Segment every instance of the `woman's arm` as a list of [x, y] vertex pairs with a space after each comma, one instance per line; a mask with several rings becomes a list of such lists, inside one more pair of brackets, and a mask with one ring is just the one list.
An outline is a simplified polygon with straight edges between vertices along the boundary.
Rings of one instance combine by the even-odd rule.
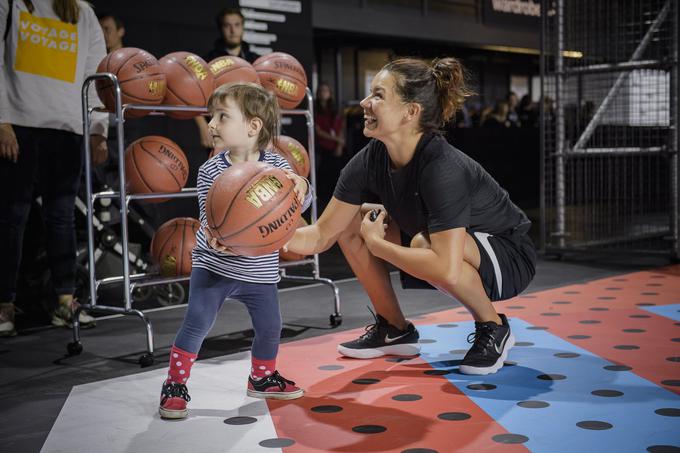
[[374, 223], [369, 218], [370, 213], [365, 216], [362, 222], [361, 233], [370, 252], [374, 255], [390, 263], [417, 278], [433, 283], [446, 282], [450, 284], [456, 284], [462, 267], [466, 237], [466, 229], [461, 227], [430, 234], [431, 248], [418, 248], [404, 247], [385, 240], [383, 221], [385, 215], [382, 211]]
[[305, 255], [309, 255], [322, 252], [329, 248], [334, 244], [341, 233], [346, 230], [351, 221], [359, 211], [361, 206], [343, 202], [333, 197], [322, 214], [315, 224], [297, 229], [292, 239], [286, 244], [285, 248], [289, 251]]

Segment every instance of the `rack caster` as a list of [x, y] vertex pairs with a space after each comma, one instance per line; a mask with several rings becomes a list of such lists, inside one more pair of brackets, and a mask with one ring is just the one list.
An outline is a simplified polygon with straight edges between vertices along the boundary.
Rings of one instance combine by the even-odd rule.
[[140, 364], [142, 368], [148, 367], [154, 364], [154, 358], [153, 354], [148, 353], [141, 356], [140, 356], [139, 360], [139, 364]]
[[342, 315], [340, 314], [331, 314], [330, 317], [330, 323], [332, 327], [336, 327], [341, 325], [342, 323]]
[[67, 344], [67, 351], [69, 356], [74, 356], [79, 355], [82, 353], [83, 349], [82, 343], [78, 341], [79, 342], [71, 342]]

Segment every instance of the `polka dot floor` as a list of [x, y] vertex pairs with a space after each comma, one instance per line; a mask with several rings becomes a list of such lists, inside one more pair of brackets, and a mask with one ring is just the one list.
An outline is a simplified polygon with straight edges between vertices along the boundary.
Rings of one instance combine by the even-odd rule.
[[502, 451], [567, 452], [613, 451], [618, 452], [680, 452], [680, 266], [672, 266], [533, 293], [497, 304], [498, 311], [507, 313], [517, 342], [500, 372], [487, 376], [468, 376], [458, 373], [458, 364], [469, 346], [466, 339], [474, 327], [469, 315], [460, 308], [421, 316], [414, 319], [421, 336], [422, 355], [410, 359], [391, 357], [368, 360], [343, 359], [336, 353], [336, 344], [361, 334], [359, 329], [282, 344], [279, 361], [282, 372], [306, 389], [306, 397], [291, 401], [264, 402], [244, 396], [243, 376], [250, 364], [246, 353], [197, 362], [192, 373], [190, 418], [179, 422], [162, 421], [154, 413], [161, 370], [75, 387], [50, 433], [42, 451], [81, 451], [78, 443], [98, 444], [101, 451], [173, 451], [389, 452], [412, 453]]

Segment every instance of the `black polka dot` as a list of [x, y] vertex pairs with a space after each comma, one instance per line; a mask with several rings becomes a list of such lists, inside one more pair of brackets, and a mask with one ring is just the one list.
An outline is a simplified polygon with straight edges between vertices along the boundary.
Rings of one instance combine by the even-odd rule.
[[410, 360], [409, 358], [401, 357], [389, 357], [384, 360], [390, 362], [398, 363]]
[[379, 379], [369, 378], [359, 378], [361, 379], [356, 379], [352, 381], [352, 383], [362, 385], [369, 385], [374, 384], [380, 382], [380, 380]]
[[266, 448], [282, 448], [289, 447], [295, 444], [294, 440], [286, 438], [273, 438], [271, 439], [267, 439], [260, 442], [259, 441], [259, 445]]
[[618, 291], [622, 289], [623, 288], [617, 287], [606, 287], [605, 290], [612, 291]]
[[593, 307], [588, 310], [592, 311], [609, 311], [609, 308], [603, 307]]
[[527, 327], [527, 330], [549, 330], [549, 328], [545, 326], [531, 326]]
[[611, 280], [614, 280], [612, 281], [622, 282], [629, 281], [625, 278], [616, 278]]
[[629, 316], [629, 317], [632, 318], [643, 319], [652, 317], [650, 316], [652, 315], [637, 314], [634, 314]]
[[664, 275], [653, 275], [651, 276], [650, 277], [650, 278], [655, 279], [664, 279], [667, 277]]
[[674, 362], [680, 362], [680, 356], [672, 356], [674, 357], [670, 357], [666, 358], [667, 361]]
[[647, 448], [648, 453], [680, 453], [680, 447], [676, 446], [666, 445], [655, 445]]
[[670, 380], [665, 380], [660, 382], [664, 385], [677, 387], [680, 386], [680, 380], [672, 379]]
[[445, 375], [451, 373], [451, 370], [437, 369], [433, 369], [435, 370], [430, 370], [424, 371], [424, 374], [434, 376], [440, 376]]
[[680, 338], [672, 338], [671, 341], [674, 342], [680, 342]]
[[245, 416], [238, 416], [234, 417], [228, 418], [224, 420], [224, 423], [230, 425], [242, 425], [251, 424], [257, 422], [257, 419], [253, 417]]
[[454, 355], [465, 354], [467, 353], [467, 350], [463, 349], [455, 349], [450, 351], [448, 352]]
[[627, 366], [623, 365], [609, 365], [602, 367], [606, 370], [611, 371], [628, 371], [632, 370], [632, 367]]
[[324, 365], [317, 368], [320, 370], [327, 370], [327, 371], [344, 369], [344, 366], [340, 365]]
[[525, 299], [535, 299], [538, 297], [535, 295], [523, 295], [521, 296], [520, 297], [520, 298]]
[[601, 296], [596, 298], [599, 300], [614, 300], [617, 298], [613, 296]]
[[647, 284], [646, 285], [646, 286], [653, 287], [660, 287], [664, 285], [660, 283], [649, 283]]
[[588, 335], [571, 335], [567, 338], [579, 340], [584, 339], [588, 339], [592, 337]]
[[436, 343], [437, 340], [431, 339], [420, 339], [417, 341], [421, 344], [427, 344]]
[[439, 324], [438, 327], [443, 328], [454, 328], [458, 326], [458, 325], [453, 323], [450, 323], [446, 324]]
[[644, 302], [640, 303], [637, 303], [636, 306], [644, 307], [645, 306], [654, 306], [657, 304], [651, 303]]
[[569, 291], [564, 291], [564, 294], [578, 294], [582, 293], [579, 291], [575, 291], [571, 290]]
[[515, 305], [513, 306], [509, 306], [505, 308], [510, 309], [516, 310], [523, 309], [526, 307], [524, 306], [519, 306]]
[[342, 407], [334, 405], [323, 405], [319, 406], [311, 407], [311, 411], [319, 413], [334, 413], [342, 411], [343, 409]]
[[529, 401], [522, 401], [517, 403], [517, 405], [523, 408], [529, 408], [536, 409], [549, 407], [551, 405], [547, 402], [543, 401], [531, 400], [527, 400]]
[[497, 388], [497, 386], [492, 384], [485, 384], [481, 383], [483, 384], [471, 384], [467, 386], [468, 389], [473, 390], [492, 390]]
[[468, 314], [468, 311], [466, 310], [460, 310], [456, 312], [459, 314], [464, 314], [462, 315]]
[[639, 346], [633, 345], [617, 345], [613, 348], [620, 350], [635, 350], [639, 349]]
[[540, 314], [542, 315], [540, 316], [551, 316], [556, 317], [554, 316], [559, 316], [562, 314], [555, 312], [545, 312]]
[[516, 341], [515, 346], [519, 346], [524, 347], [532, 346], [535, 344], [532, 342], [520, 341], [522, 342], [517, 342]]
[[424, 448], [412, 448], [410, 449], [404, 450], [400, 453], [438, 453], [438, 451], [436, 450]]
[[495, 442], [505, 444], [519, 444], [527, 442], [529, 440], [526, 436], [518, 434], [507, 433], [503, 434], [494, 435], [492, 438]]
[[601, 390], [596, 390], [591, 392], [591, 394], [595, 396], [606, 397], [616, 397], [623, 396], [623, 392], [618, 391], [614, 390], [604, 389], [599, 389]]
[[518, 362], [506, 360], [505, 362], [504, 360], [504, 366], [516, 366]]
[[466, 413], [458, 412], [445, 412], [447, 413], [442, 413], [438, 415], [438, 418], [443, 420], [454, 421], [459, 421], [466, 420], [471, 418], [471, 415]]
[[573, 303], [570, 301], [564, 301], [561, 300], [557, 301], [553, 301], [552, 304], [559, 305], [567, 305]]
[[580, 357], [580, 354], [576, 353], [566, 352], [562, 353], [558, 353], [554, 354], [555, 357], [562, 358], [573, 358]]
[[641, 295], [649, 296], [653, 296], [658, 295], [660, 294], [657, 292], [642, 292]]
[[400, 394], [392, 397], [393, 400], [398, 401], [408, 402], [409, 401], [416, 401], [422, 399], [422, 396], [415, 394]]
[[680, 326], [680, 322], [675, 322], [677, 323], [673, 323], [675, 324], [673, 325]]
[[671, 417], [680, 417], [680, 408], [663, 408], [655, 410], [655, 413], [659, 415]]
[[606, 422], [600, 421], [582, 421], [575, 424], [579, 427], [583, 429], [594, 430], [605, 430], [610, 429], [614, 426]]
[[542, 374], [537, 376], [538, 379], [545, 380], [550, 380], [554, 381], [558, 380], [562, 380], [566, 379], [566, 376], [559, 374]]
[[414, 316], [409, 316], [409, 319], [416, 320], [424, 319], [425, 317], [425, 315], [412, 315]]
[[579, 323], [584, 324], [598, 324], [602, 322], [598, 320], [581, 320], [583, 321], [579, 321]]
[[383, 426], [377, 425], [360, 425], [352, 427], [352, 431], [364, 434], [368, 434], [381, 433], [387, 430], [387, 428]]
[[642, 333], [647, 331], [643, 329], [634, 328], [631, 328], [629, 329], [623, 329], [623, 332], [630, 333]]

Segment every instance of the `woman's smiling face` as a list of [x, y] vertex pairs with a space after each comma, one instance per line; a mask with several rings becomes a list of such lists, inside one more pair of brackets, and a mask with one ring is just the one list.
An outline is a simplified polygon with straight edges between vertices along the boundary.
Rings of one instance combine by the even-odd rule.
[[365, 136], [378, 139], [385, 138], [398, 131], [403, 125], [403, 120], [408, 108], [407, 104], [403, 102], [396, 91], [396, 81], [394, 77], [390, 72], [384, 70], [376, 74], [371, 84], [371, 91], [366, 98], [363, 99], [360, 104], [364, 112], [364, 127], [363, 132]]

